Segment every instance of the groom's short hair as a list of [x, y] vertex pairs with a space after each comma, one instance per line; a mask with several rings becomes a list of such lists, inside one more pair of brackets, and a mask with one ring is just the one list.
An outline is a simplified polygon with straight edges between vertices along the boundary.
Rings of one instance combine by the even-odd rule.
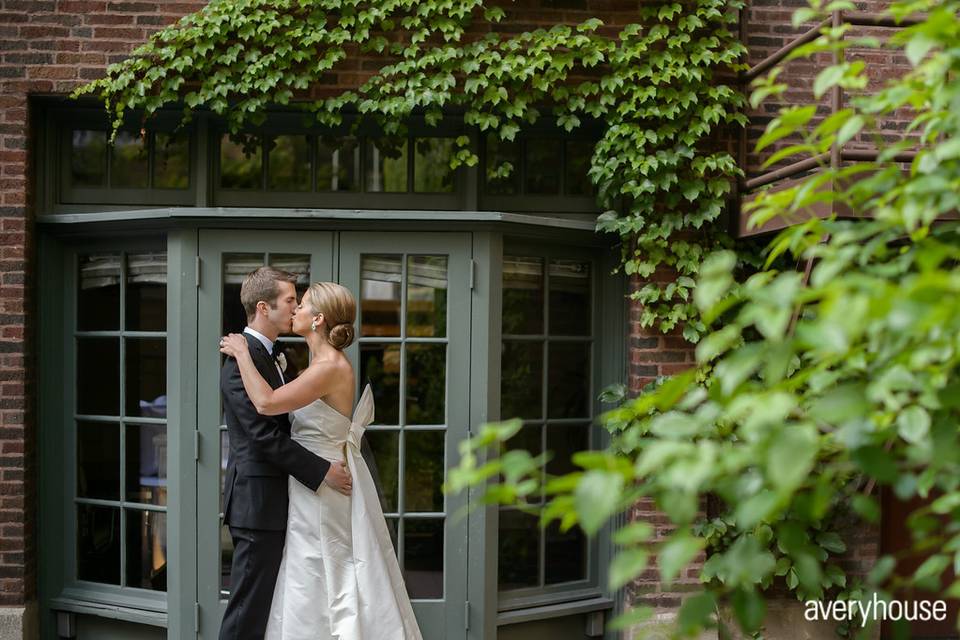
[[240, 298], [248, 320], [254, 317], [256, 313], [256, 306], [259, 301], [265, 301], [273, 308], [275, 308], [275, 302], [280, 293], [278, 282], [285, 282], [295, 283], [298, 275], [268, 266], [263, 266], [249, 273], [244, 279], [241, 286]]

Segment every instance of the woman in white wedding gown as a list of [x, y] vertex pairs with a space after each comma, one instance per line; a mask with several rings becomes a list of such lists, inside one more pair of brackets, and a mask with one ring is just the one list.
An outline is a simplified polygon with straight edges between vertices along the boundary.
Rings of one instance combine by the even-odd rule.
[[273, 597], [265, 640], [422, 640], [398, 564], [373, 478], [360, 452], [361, 435], [374, 418], [373, 395], [368, 385], [350, 419], [354, 393], [354, 368], [341, 350], [353, 341], [356, 304], [351, 292], [338, 284], [325, 282], [310, 285], [293, 318], [293, 332], [305, 337], [310, 350], [310, 365], [294, 380], [274, 391], [258, 372], [247, 352], [247, 340], [238, 333], [226, 337], [221, 351], [237, 358], [245, 389], [258, 412], [267, 416], [290, 412], [292, 438], [316, 454], [334, 463], [345, 461], [352, 475], [353, 495], [344, 495], [323, 484], [316, 494], [290, 477], [289, 482], [289, 510], [283, 558]]

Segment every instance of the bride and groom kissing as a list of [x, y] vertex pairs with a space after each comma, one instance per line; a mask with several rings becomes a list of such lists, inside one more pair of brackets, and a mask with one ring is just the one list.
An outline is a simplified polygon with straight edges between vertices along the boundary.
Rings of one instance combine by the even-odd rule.
[[[346, 288], [331, 282], [314, 283], [297, 303], [294, 274], [263, 266], [245, 277], [239, 294], [249, 323], [242, 334], [231, 334], [220, 340], [220, 351], [228, 356], [221, 370], [221, 389], [230, 447], [224, 490], [224, 523], [228, 525], [234, 545], [230, 595], [218, 638], [227, 640], [422, 640], [402, 577], [371, 472], [360, 453], [361, 438], [374, 413], [372, 393], [368, 385], [354, 411], [354, 369], [343, 351], [354, 340], [355, 298]], [[273, 348], [279, 335], [292, 332], [304, 337], [310, 352], [310, 363], [294, 380], [286, 380]]]

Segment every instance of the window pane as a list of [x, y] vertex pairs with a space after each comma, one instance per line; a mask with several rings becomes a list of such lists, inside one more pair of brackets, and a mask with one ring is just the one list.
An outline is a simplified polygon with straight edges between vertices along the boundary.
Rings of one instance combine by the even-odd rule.
[[400, 336], [401, 318], [401, 291], [402, 269], [401, 256], [383, 255], [363, 255], [361, 262], [361, 294], [360, 298], [361, 336]]
[[106, 131], [80, 130], [73, 130], [72, 135], [71, 162], [71, 182], [74, 186], [85, 187], [106, 187], [107, 137]]
[[127, 255], [126, 298], [126, 326], [129, 331], [164, 331], [166, 327], [166, 297], [167, 263], [165, 251], [152, 253], [132, 254]]
[[525, 193], [537, 195], [552, 195], [559, 194], [561, 158], [558, 152], [561, 142], [555, 139], [528, 139], [525, 144]]
[[77, 497], [111, 500], [118, 500], [120, 492], [120, 450], [119, 423], [88, 422], [77, 422]]
[[498, 585], [500, 590], [508, 590], [539, 585], [539, 554], [541, 530], [537, 516], [512, 509], [500, 511], [499, 518]]
[[565, 190], [568, 195], [588, 196], [593, 194], [593, 187], [588, 173], [591, 165], [591, 159], [595, 143], [589, 141], [575, 140], [567, 140], [565, 154], [566, 169], [565, 174]]
[[519, 193], [520, 169], [520, 146], [518, 142], [500, 140], [495, 136], [488, 136], [486, 143], [486, 193], [492, 195], [514, 195]]
[[308, 191], [311, 187], [311, 169], [309, 153], [309, 142], [307, 137], [303, 135], [285, 135], [274, 137], [269, 144], [268, 185], [271, 190], [290, 191]]
[[398, 518], [389, 518], [389, 516], [386, 520], [387, 527], [391, 538], [395, 555], [397, 554], [398, 528]]
[[445, 424], [446, 358], [446, 344], [411, 344], [406, 345], [406, 424]]
[[444, 519], [404, 519], [404, 574], [408, 593], [411, 599], [443, 598]]
[[126, 430], [126, 501], [160, 505], [167, 505], [167, 426], [159, 424], [127, 425]]
[[185, 189], [189, 187], [189, 178], [190, 160], [189, 153], [190, 147], [189, 143], [190, 139], [188, 132], [182, 131], [175, 133], [163, 133], [159, 132], [154, 134], [154, 187], [164, 189]]
[[565, 532], [561, 532], [558, 523], [554, 522], [545, 529], [545, 584], [553, 584], [586, 579], [586, 562], [587, 558], [586, 539], [581, 529], [576, 526]]
[[541, 342], [522, 342], [508, 341], [503, 343], [501, 366], [501, 419], [507, 419], [517, 417], [529, 419], [542, 417], [542, 402], [543, 346]]
[[447, 313], [447, 268], [448, 260], [446, 256], [409, 256], [408, 262], [407, 307], [407, 336], [442, 337], [446, 335]]
[[120, 514], [119, 508], [102, 507], [77, 504], [78, 522], [77, 559], [78, 579], [83, 580], [118, 585], [120, 584], [120, 555], [121, 551]]
[[126, 372], [125, 380], [126, 410], [125, 415], [132, 416], [166, 417], [166, 345], [164, 339], [126, 339]]
[[263, 188], [262, 179], [262, 151], [259, 136], [247, 136], [245, 141], [225, 133], [221, 140], [220, 159], [220, 187], [228, 189], [259, 189]]
[[407, 192], [407, 140], [385, 139], [370, 140], [367, 147], [367, 156], [366, 179], [367, 190], [371, 192]]
[[77, 338], [77, 413], [85, 415], [106, 415], [117, 416], [120, 412], [120, 371], [119, 338]]
[[358, 191], [360, 187], [360, 147], [355, 138], [332, 138], [324, 137], [318, 140], [317, 164], [317, 191]]
[[550, 281], [550, 335], [572, 335], [585, 336], [590, 335], [592, 310], [590, 264], [586, 262], [571, 260], [550, 260]]
[[77, 329], [81, 331], [118, 330], [120, 323], [120, 256], [116, 254], [81, 256], [79, 260]]
[[450, 192], [454, 191], [454, 182], [455, 172], [450, 166], [450, 162], [455, 153], [455, 140], [451, 138], [421, 138], [415, 140], [414, 175], [414, 191], [422, 193]]
[[260, 253], [253, 254], [224, 254], [223, 259], [222, 325], [221, 330], [224, 335], [231, 332], [241, 332], [246, 325], [246, 315], [240, 300], [240, 291], [243, 279], [252, 271], [264, 265], [264, 254]]
[[111, 148], [111, 187], [126, 188], [147, 188], [149, 177], [146, 146], [144, 137], [136, 133], [122, 131], [117, 133]]
[[589, 394], [591, 373], [590, 362], [590, 345], [586, 343], [552, 343], [549, 347], [548, 394], [547, 401], [549, 418], [588, 418], [590, 414]]
[[518, 334], [535, 335], [543, 333], [544, 303], [544, 274], [543, 259], [534, 257], [505, 256], [503, 268], [503, 298], [502, 329], [504, 334]]
[[405, 436], [405, 512], [444, 512], [444, 500], [442, 488], [444, 480], [445, 458], [444, 451], [445, 431], [406, 431]]
[[226, 470], [229, 454], [229, 432], [225, 429], [221, 427], [220, 434], [220, 496], [220, 513], [222, 514], [224, 510], [224, 502], [225, 482]]
[[[537, 425], [524, 425], [517, 434], [516, 434], [505, 443], [505, 450], [518, 450], [525, 451], [533, 457], [539, 456], [543, 451], [542, 437], [543, 431], [543, 425]], [[542, 495], [538, 494], [532, 494], [523, 500], [528, 504], [539, 504], [542, 500]]]
[[551, 475], [558, 476], [577, 471], [581, 469], [572, 463], [571, 459], [574, 453], [589, 450], [589, 425], [549, 425], [546, 430], [547, 444], [548, 451], [552, 452], [552, 459], [547, 463], [546, 472]]
[[399, 425], [399, 404], [400, 346], [395, 344], [390, 345], [362, 343], [360, 347], [360, 379], [362, 384], [369, 382], [376, 400], [375, 424], [382, 425]]
[[399, 446], [399, 432], [393, 431], [367, 430], [364, 436], [367, 440], [373, 453], [382, 501], [381, 507], [385, 513], [398, 513]]
[[166, 513], [159, 512], [128, 510], [126, 515], [127, 531], [127, 549], [126, 576], [127, 586], [158, 591], [166, 591], [167, 575], [166, 552]]

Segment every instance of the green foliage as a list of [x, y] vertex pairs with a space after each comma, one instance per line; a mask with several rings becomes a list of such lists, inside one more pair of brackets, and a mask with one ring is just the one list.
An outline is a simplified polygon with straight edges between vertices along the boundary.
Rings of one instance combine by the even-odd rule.
[[[478, 0], [213, 0], [204, 9], [157, 33], [128, 59], [109, 68], [106, 76], [79, 89], [76, 94], [95, 93], [103, 99], [117, 129], [131, 111], [146, 119], [163, 107], [179, 103], [189, 113], [202, 107], [226, 118], [232, 133], [263, 122], [269, 107], [280, 104], [299, 109], [320, 125], [338, 126], [347, 112], [377, 122], [387, 134], [401, 133], [410, 116], [421, 115], [428, 124], [437, 124], [444, 112], [462, 111], [465, 124], [506, 141], [546, 114], [568, 132], [587, 122], [601, 122], [605, 130], [594, 151], [590, 173], [603, 212], [597, 229], [622, 237], [623, 267], [628, 275], [648, 276], [661, 266], [669, 270], [663, 284], [650, 284], [635, 295], [645, 306], [641, 323], [666, 332], [683, 325], [687, 338], [697, 340], [704, 326], [690, 297], [700, 263], [707, 252], [730, 241], [717, 223], [731, 190], [731, 180], [741, 174], [730, 153], [718, 151], [717, 136], [732, 124], [744, 124], [743, 98], [729, 83], [745, 51], [731, 30], [743, 0], [694, 0], [683, 4], [665, 0], [642, 5], [639, 21], [612, 33], [598, 19], [516, 34], [493, 30], [480, 37], [469, 30], [478, 19], [499, 22], [505, 13]], [[384, 64], [355, 90], [325, 92], [324, 97], [311, 97], [311, 90], [323, 91], [324, 79], [360, 55], [380, 56]], [[477, 156], [464, 135], [450, 166], [476, 164]], [[495, 169], [500, 177], [513, 170], [508, 164]]]
[[[873, 92], [860, 91], [838, 115], [814, 123], [812, 107], [785, 108], [768, 126], [759, 146], [799, 133], [804, 141], [783, 156], [824, 151], [858, 133], [873, 138], [882, 150], [880, 161], [824, 168], [792, 188], [761, 194], [752, 207], [756, 221], [802, 214], [815, 205], [838, 204], [873, 216], [859, 220], [810, 219], [782, 232], [768, 247], [768, 264], [782, 256], [815, 261], [808, 283], [798, 273], [767, 267], [739, 282], [735, 277], [736, 255], [723, 251], [704, 260], [693, 298], [709, 330], [697, 348], [698, 370], [674, 376], [603, 417], [615, 440], [609, 449], [574, 458], [584, 471], [549, 481], [543, 517], [596, 532], [613, 505], [623, 507], [648, 495], [675, 526], [666, 540], [654, 539], [652, 529], [635, 522], [613, 534], [620, 549], [611, 566], [611, 588], [631, 581], [656, 557], [662, 580], [669, 582], [702, 547], [708, 555], [700, 576], [704, 590], [684, 603], [676, 625], [681, 636], [727, 623], [716, 614], [721, 604], [731, 607], [737, 624], [748, 633], [761, 629], [766, 589], [777, 583], [801, 598], [866, 598], [911, 585], [947, 597], [960, 596], [960, 579], [941, 587], [947, 568], [960, 566], [960, 429], [960, 223], [937, 219], [960, 210], [960, 2], [896, 2], [889, 11], [894, 18], [919, 13], [923, 19], [885, 43], [860, 40], [856, 45], [906, 51], [912, 69]], [[884, 486], [900, 499], [932, 498], [905, 518], [916, 551], [931, 554], [915, 571], [905, 569], [901, 557], [883, 556], [863, 582], [848, 579], [835, 559], [846, 551], [845, 531], [879, 520], [878, 488]], [[868, 86], [859, 65], [842, 65], [822, 71], [814, 90], [819, 93], [839, 84], [853, 89]], [[589, 478], [612, 478], [602, 486], [618, 493], [593, 506], [570, 500]], [[891, 142], [881, 135], [883, 117], [910, 109], [909, 139]], [[844, 28], [828, 28], [798, 56], [845, 49]], [[783, 92], [775, 71], [759, 85], [760, 99]], [[908, 169], [888, 161], [911, 146], [920, 150]], [[463, 448], [473, 453], [498, 439], [493, 429]], [[803, 19], [823, 20], [831, 7], [813, 3]], [[486, 465], [487, 479], [499, 473], [495, 459]], [[495, 501], [506, 493], [502, 488], [486, 497]], [[463, 467], [450, 475], [462, 480]], [[591, 479], [591, 495], [601, 482]]]

